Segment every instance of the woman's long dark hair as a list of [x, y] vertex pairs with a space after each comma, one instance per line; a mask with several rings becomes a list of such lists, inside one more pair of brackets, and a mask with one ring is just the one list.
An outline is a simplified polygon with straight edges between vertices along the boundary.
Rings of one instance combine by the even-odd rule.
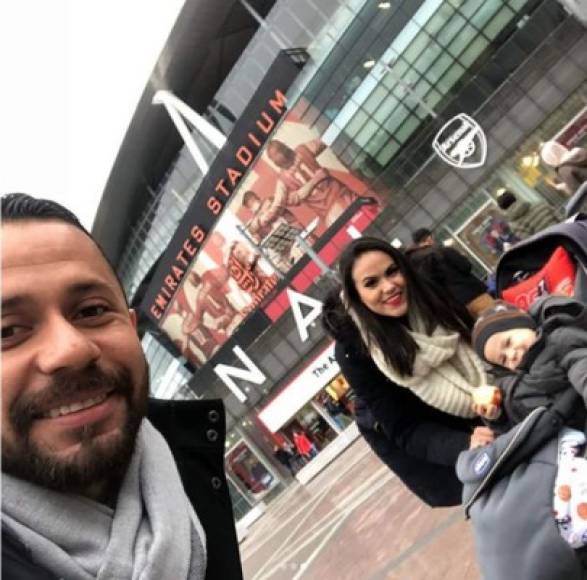
[[427, 333], [431, 334], [438, 325], [459, 333], [464, 340], [470, 343], [470, 330], [473, 324], [473, 319], [464, 306], [457, 302], [431, 280], [420, 275], [413, 269], [404, 255], [384, 240], [370, 237], [364, 237], [352, 241], [343, 251], [339, 260], [339, 270], [345, 297], [369, 335], [366, 346], [369, 351], [374, 343], [380, 348], [388, 364], [403, 376], [411, 376], [418, 346], [411, 336], [404, 320], [374, 313], [361, 301], [352, 276], [352, 270], [357, 258], [367, 252], [376, 251], [382, 252], [390, 256], [404, 277], [406, 282], [408, 311], [415, 309], [423, 320]]

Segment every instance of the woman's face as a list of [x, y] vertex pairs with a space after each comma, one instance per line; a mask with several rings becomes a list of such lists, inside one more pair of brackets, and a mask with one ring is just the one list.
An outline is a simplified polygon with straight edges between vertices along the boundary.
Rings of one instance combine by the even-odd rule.
[[407, 300], [407, 292], [405, 278], [391, 257], [384, 252], [375, 250], [363, 253], [356, 259], [352, 269], [352, 277], [358, 294], [363, 304], [373, 312], [384, 316], [399, 317], [404, 316], [407, 312], [408, 307]]

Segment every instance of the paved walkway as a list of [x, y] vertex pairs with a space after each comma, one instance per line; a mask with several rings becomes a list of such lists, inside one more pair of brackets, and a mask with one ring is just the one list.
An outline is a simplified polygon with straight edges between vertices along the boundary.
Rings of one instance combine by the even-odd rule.
[[390, 471], [372, 453], [362, 439], [358, 440], [307, 486], [293, 485], [269, 506], [265, 514], [252, 527], [241, 548], [245, 580], [424, 580], [478, 580], [480, 576], [476, 565], [471, 531], [460, 509], [430, 509], [409, 492]]

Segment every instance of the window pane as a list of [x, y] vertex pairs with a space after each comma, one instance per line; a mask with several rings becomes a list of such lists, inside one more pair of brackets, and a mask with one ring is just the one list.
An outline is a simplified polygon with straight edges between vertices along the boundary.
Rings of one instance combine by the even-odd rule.
[[416, 62], [413, 66], [421, 73], [426, 72], [434, 60], [441, 54], [442, 48], [436, 43], [432, 43], [428, 47]]
[[430, 42], [430, 38], [426, 33], [420, 32], [414, 39], [406, 50], [402, 55], [405, 60], [409, 63], [414, 62]]
[[437, 36], [437, 40], [441, 45], [446, 46], [451, 43], [458, 34], [465, 24], [466, 22], [464, 18], [458, 14], [455, 14], [451, 20], [446, 24]]
[[478, 29], [482, 30], [486, 24], [502, 5], [502, 2], [495, 0], [485, 0], [479, 8], [471, 17], [471, 21]]
[[396, 142], [394, 140], [390, 140], [388, 144], [384, 147], [376, 157], [376, 160], [382, 165], [386, 165], [390, 160], [398, 151], [400, 149], [400, 145]]
[[431, 85], [426, 79], [422, 78], [419, 82], [414, 85], [414, 91], [418, 96], [422, 96], [426, 94], [431, 87]]
[[429, 93], [424, 99], [430, 108], [434, 108], [442, 99], [442, 95], [437, 91], [433, 90], [429, 92]]
[[420, 125], [420, 120], [414, 116], [410, 116], [401, 126], [395, 133], [394, 136], [400, 143], [405, 143], [410, 136], [416, 129]]
[[375, 156], [379, 152], [381, 148], [387, 145], [392, 139], [391, 134], [387, 132], [382, 129], [380, 129], [372, 138], [365, 147], [365, 151], [370, 155]]
[[484, 32], [488, 38], [493, 39], [502, 31], [513, 16], [513, 12], [508, 8], [504, 7], [493, 19], [486, 28]]
[[359, 109], [355, 115], [345, 128], [345, 132], [352, 137], [357, 134], [359, 130], [363, 127], [368, 118], [367, 114]]
[[452, 66], [451, 66], [443, 76], [440, 81], [435, 87], [442, 93], [447, 93], [456, 83], [461, 77], [465, 71], [465, 70], [460, 64], [456, 63]]
[[454, 61], [454, 59], [448, 53], [444, 53], [434, 64], [427, 72], [426, 77], [432, 84], [436, 84], [441, 78], [444, 73], [448, 68]]
[[477, 58], [483, 51], [487, 46], [490, 42], [485, 38], [480, 36], [460, 55], [459, 60], [465, 67], [469, 67]]
[[425, 27], [426, 31], [432, 36], [436, 35], [447, 26], [447, 23], [455, 13], [454, 8], [444, 1], [434, 15], [428, 22]]
[[399, 103], [398, 99], [392, 95], [388, 95], [388, 96], [381, 104], [378, 110], [374, 113], [373, 117], [378, 123], [383, 124], [384, 122]]
[[393, 112], [384, 124], [384, 127], [393, 134], [397, 128], [406, 118], [409, 114], [409, 110], [401, 103]]
[[385, 87], [378, 85], [368, 98], [363, 106], [364, 110], [371, 114], [379, 107], [382, 102], [389, 94]]
[[384, 77], [383, 83], [386, 87], [391, 88], [395, 85], [397, 78], [403, 78], [407, 71], [409, 70], [410, 66], [406, 61], [399, 57], [390, 67], [392, 72], [387, 73]]
[[364, 147], [376, 135], [379, 130], [379, 125], [375, 122], [373, 120], [369, 120], [357, 135], [354, 140], [360, 147]]
[[528, 0], [510, 0], [509, 3], [510, 7], [516, 12], [524, 6], [526, 5]]
[[460, 32], [458, 36], [451, 43], [448, 48], [448, 50], [453, 56], [457, 57], [463, 50], [475, 37], [478, 33], [475, 28], [467, 24]]
[[467, 0], [460, 9], [460, 13], [464, 15], [465, 17], [469, 19], [481, 8], [483, 4], [486, 0]]

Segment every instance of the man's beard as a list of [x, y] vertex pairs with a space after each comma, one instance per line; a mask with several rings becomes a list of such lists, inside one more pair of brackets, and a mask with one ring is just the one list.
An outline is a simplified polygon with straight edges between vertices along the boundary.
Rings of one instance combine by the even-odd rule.
[[[58, 373], [49, 385], [40, 392], [29, 396], [23, 395], [15, 402], [9, 412], [10, 425], [3, 428], [11, 428], [13, 440], [9, 443], [3, 437], [2, 446], [2, 471], [6, 473], [41, 486], [65, 492], [82, 493], [91, 486], [99, 485], [107, 489], [120, 482], [125, 473], [133, 453], [138, 430], [146, 412], [149, 387], [149, 375], [146, 363], [141, 384], [134, 385], [130, 371], [123, 366], [107, 373], [94, 364], [81, 371]], [[111, 392], [109, 396], [117, 396], [126, 400], [126, 420], [115, 440], [107, 444], [96, 440], [100, 425], [88, 425], [72, 430], [79, 442], [79, 449], [72, 457], [61, 459], [31, 439], [31, 426], [37, 418], [70, 396], [78, 396], [84, 392], [95, 393], [97, 387]]]

